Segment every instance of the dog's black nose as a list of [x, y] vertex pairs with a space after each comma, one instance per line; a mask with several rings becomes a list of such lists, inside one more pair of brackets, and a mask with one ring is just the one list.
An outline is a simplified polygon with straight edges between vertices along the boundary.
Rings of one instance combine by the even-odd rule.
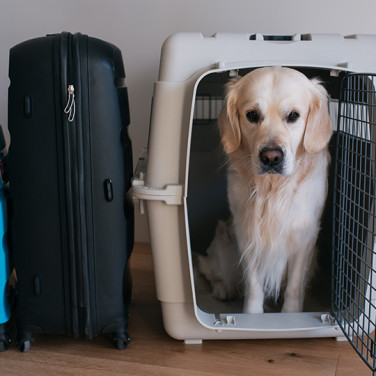
[[264, 147], [260, 152], [259, 157], [261, 161], [265, 166], [269, 166], [271, 167], [279, 165], [282, 161], [284, 156], [284, 154], [281, 148], [272, 148]]

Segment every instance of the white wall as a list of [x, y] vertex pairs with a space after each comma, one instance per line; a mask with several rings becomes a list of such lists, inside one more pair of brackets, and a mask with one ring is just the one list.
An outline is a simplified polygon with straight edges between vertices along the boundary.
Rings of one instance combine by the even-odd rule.
[[[131, 121], [130, 133], [133, 140], [135, 161], [141, 147], [146, 144], [153, 84], [157, 79], [161, 45], [167, 36], [178, 31], [199, 31], [208, 37], [217, 31], [223, 31], [274, 34], [287, 34], [316, 32], [348, 34], [359, 33], [369, 33], [376, 34], [376, 0], [195, 0], [0, 0], [0, 124], [7, 125], [8, 52], [10, 47], [27, 39], [61, 31], [82, 32], [112, 42], [121, 48], [125, 62], [130, 99]], [[146, 220], [137, 215], [136, 228], [136, 240], [143, 241], [148, 240]]]

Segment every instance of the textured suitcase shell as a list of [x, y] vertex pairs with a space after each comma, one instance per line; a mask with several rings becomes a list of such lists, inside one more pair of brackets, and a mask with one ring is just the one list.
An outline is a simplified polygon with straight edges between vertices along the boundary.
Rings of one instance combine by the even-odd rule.
[[[9, 124], [11, 143], [9, 155], [11, 190], [13, 213], [11, 226], [14, 256], [18, 279], [17, 318], [21, 345], [30, 341], [34, 332], [65, 333], [72, 335], [92, 337], [101, 333], [118, 333], [119, 343], [127, 343], [128, 304], [127, 287], [122, 285], [127, 281], [126, 267], [133, 245], [133, 210], [126, 197], [132, 173], [131, 145], [127, 132], [129, 121], [128, 99], [124, 80], [125, 74], [120, 50], [109, 43], [80, 34], [61, 33], [27, 41], [12, 48], [10, 53]], [[70, 92], [73, 84], [75, 93]]]

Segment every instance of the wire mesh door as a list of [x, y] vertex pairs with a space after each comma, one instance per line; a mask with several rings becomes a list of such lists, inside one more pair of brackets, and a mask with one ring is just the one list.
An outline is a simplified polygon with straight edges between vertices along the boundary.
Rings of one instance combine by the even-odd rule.
[[332, 290], [332, 305], [333, 313], [347, 338], [362, 358], [375, 373], [376, 368], [375, 327], [376, 299], [376, 262], [375, 239], [375, 198], [376, 122], [376, 94], [375, 90], [376, 76], [367, 74], [350, 74], [343, 78], [341, 88], [337, 134], [336, 156], [334, 161], [336, 174], [335, 183], [334, 212]]

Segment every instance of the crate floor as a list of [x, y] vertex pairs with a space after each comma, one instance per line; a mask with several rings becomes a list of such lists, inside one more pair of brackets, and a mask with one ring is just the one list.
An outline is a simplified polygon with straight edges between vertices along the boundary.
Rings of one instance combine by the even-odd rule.
[[[209, 283], [195, 268], [194, 272], [196, 299], [198, 307], [204, 312], [216, 314], [225, 313], [243, 313], [243, 299], [239, 298], [229, 301], [225, 301], [214, 298], [211, 293], [211, 287]], [[312, 280], [306, 291], [306, 297], [304, 305], [304, 312], [328, 312], [331, 310], [330, 305], [330, 281], [328, 277], [322, 273], [316, 275]], [[264, 307], [264, 311], [270, 313], [277, 313], [281, 311], [281, 305], [280, 303], [268, 300]]]

